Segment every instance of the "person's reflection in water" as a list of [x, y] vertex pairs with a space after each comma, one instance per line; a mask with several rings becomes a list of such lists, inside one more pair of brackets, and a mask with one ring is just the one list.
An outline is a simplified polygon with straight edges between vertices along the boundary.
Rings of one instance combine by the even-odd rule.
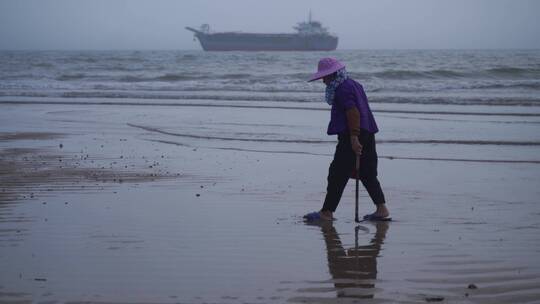
[[376, 233], [368, 245], [358, 246], [358, 233], [362, 226], [355, 227], [355, 247], [347, 250], [343, 246], [334, 226], [330, 223], [320, 225], [326, 244], [329, 270], [334, 282], [338, 297], [373, 298], [375, 292], [374, 288], [377, 275], [377, 258], [389, 227], [389, 222], [378, 222], [374, 224], [376, 228]]

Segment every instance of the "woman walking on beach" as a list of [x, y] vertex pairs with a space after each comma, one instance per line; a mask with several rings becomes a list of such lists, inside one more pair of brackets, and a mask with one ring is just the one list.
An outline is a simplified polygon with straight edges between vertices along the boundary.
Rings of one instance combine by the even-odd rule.
[[359, 155], [360, 163], [358, 172], [359, 178], [376, 206], [376, 212], [364, 216], [364, 220], [389, 220], [389, 211], [386, 206], [385, 198], [377, 177], [377, 156], [375, 144], [375, 133], [379, 132], [374, 117], [369, 107], [367, 97], [361, 85], [353, 79], [349, 78], [344, 65], [334, 58], [322, 58], [318, 64], [318, 71], [311, 77], [309, 81], [317, 80], [322, 78], [326, 88], [325, 100], [331, 107], [331, 117], [327, 132], [328, 135], [338, 135], [338, 142], [333, 159], [329, 168], [327, 191], [322, 210], [308, 214], [303, 217], [308, 221], [323, 220], [331, 220], [340, 200], [347, 183], [355, 166], [357, 155]]

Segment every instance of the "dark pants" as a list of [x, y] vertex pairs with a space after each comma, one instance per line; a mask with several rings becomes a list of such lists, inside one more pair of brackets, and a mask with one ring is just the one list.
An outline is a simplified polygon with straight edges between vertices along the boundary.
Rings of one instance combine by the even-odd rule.
[[[327, 192], [322, 211], [329, 211], [334, 212], [338, 205], [348, 181], [351, 176], [351, 172], [355, 167], [356, 155], [352, 149], [349, 134], [339, 134], [334, 158], [329, 168]], [[377, 155], [374, 134], [362, 130], [359, 140], [363, 147], [360, 159], [359, 174], [359, 178], [373, 201], [376, 205], [385, 203], [384, 195], [377, 177]]]

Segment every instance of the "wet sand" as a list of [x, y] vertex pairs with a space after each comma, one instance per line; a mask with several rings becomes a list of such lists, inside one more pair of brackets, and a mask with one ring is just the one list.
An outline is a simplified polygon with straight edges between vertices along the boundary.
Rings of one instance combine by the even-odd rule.
[[[334, 150], [333, 138], [324, 136], [327, 111], [288, 108], [295, 105], [268, 108], [236, 107], [213, 108], [207, 112], [203, 106], [158, 106], [73, 104], [0, 104], [0, 303], [445, 303], [540, 303], [540, 160], [539, 137], [540, 116], [532, 111], [524, 114], [518, 106], [502, 110], [509, 115], [460, 115], [464, 108], [438, 108], [436, 113], [403, 113], [402, 105], [375, 106], [379, 126], [380, 179], [395, 221], [388, 223], [354, 223], [354, 182], [350, 182], [332, 225], [305, 225], [300, 215], [318, 209], [324, 196], [326, 173]], [[359, 201], [362, 215], [374, 208], [363, 190]], [[503, 112], [488, 106], [486, 113]]]

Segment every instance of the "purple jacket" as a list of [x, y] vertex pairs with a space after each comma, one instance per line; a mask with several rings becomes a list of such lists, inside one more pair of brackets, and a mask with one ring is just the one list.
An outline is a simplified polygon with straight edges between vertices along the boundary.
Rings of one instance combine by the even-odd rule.
[[327, 134], [332, 135], [339, 134], [348, 131], [346, 112], [349, 108], [356, 107], [360, 114], [360, 124], [361, 132], [366, 131], [372, 133], [378, 133], [378, 128], [372, 113], [369, 107], [368, 100], [362, 86], [357, 82], [352, 79], [348, 78], [342, 84], [337, 87], [331, 111], [331, 119], [328, 126]]

